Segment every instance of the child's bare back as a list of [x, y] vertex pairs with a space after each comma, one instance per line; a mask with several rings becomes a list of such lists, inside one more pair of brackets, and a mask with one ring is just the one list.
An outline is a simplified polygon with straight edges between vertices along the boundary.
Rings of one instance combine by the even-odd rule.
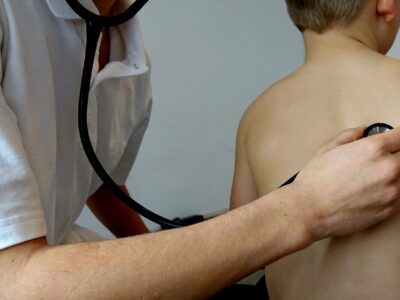
[[[378, 122], [384, 122], [396, 127], [400, 125], [400, 62], [386, 57], [358, 40], [349, 38], [336, 31], [320, 34], [310, 31], [304, 31], [308, 53], [305, 64], [294, 73], [271, 87], [252, 104], [243, 117], [238, 136], [236, 164], [231, 203], [235, 207], [242, 205], [274, 190], [293, 175], [302, 169], [322, 143], [328, 140], [339, 131], [351, 127], [366, 126]], [[346, 238], [336, 238], [324, 240], [303, 251], [296, 253], [278, 261], [265, 270], [271, 299], [305, 299], [309, 300], [342, 299], [362, 300], [371, 299], [400, 300], [400, 215], [384, 223], [369, 230]]]

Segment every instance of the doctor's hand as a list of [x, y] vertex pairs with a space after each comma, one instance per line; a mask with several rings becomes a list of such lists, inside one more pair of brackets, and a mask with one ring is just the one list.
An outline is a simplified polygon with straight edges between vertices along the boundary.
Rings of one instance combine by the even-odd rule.
[[305, 194], [308, 202], [303, 213], [310, 214], [311, 225], [313, 238], [317, 240], [332, 236], [342, 236], [354, 233], [368, 228], [392, 216], [400, 210], [400, 129], [398, 128], [386, 133], [362, 139], [364, 128], [343, 130], [336, 138], [322, 146], [319, 151], [299, 175], [293, 184], [293, 188]]

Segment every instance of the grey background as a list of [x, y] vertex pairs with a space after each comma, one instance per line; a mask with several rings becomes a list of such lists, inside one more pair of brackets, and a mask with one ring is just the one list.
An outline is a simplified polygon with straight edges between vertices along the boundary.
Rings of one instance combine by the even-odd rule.
[[[135, 165], [128, 182], [128, 187], [134, 197], [146, 206], [168, 217], [185, 216], [198, 213], [209, 213], [228, 208], [234, 160], [236, 130], [241, 117], [247, 106], [267, 87], [302, 64], [304, 52], [302, 38], [288, 18], [284, 1], [253, 0], [249, 1], [237, 0], [151, 0], [141, 13], [142, 28], [146, 47], [153, 63], [154, 108], [151, 122]], [[82, 225], [93, 229], [110, 238], [110, 233], [85, 209], [78, 221]], [[398, 56], [400, 44], [396, 43], [390, 54]], [[153, 230], [158, 227], [148, 223]]]

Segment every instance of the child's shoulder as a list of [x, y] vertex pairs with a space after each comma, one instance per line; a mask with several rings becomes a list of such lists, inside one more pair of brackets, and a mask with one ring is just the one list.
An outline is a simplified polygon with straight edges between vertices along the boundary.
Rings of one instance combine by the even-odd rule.
[[309, 153], [314, 150], [317, 140], [318, 145], [324, 141], [325, 135], [334, 134], [337, 123], [340, 119], [340, 106], [326, 97], [330, 92], [324, 79], [316, 82], [317, 72], [311, 72], [302, 68], [272, 85], [255, 100], [248, 108], [242, 118], [239, 129], [238, 140], [242, 142], [252, 158], [263, 156], [266, 151], [270, 157], [279, 157], [285, 150], [288, 154], [291, 151], [283, 149], [293, 149], [301, 146], [304, 153]]
[[269, 130], [276, 132], [276, 126], [285, 125], [289, 126], [294, 122], [299, 119], [299, 115], [303, 115], [310, 108], [312, 99], [306, 95], [314, 94], [314, 87], [311, 81], [307, 77], [307, 73], [300, 69], [273, 84], [251, 103], [244, 114], [240, 125], [249, 133], [257, 132], [257, 128], [262, 130], [267, 135]]
[[395, 77], [392, 78], [396, 81], [399, 77], [400, 79], [400, 60], [398, 59], [386, 56], [384, 58], [384, 70], [390, 73], [387, 74]]
[[[315, 152], [316, 142], [320, 140], [320, 135], [326, 128], [316, 117], [322, 117], [324, 108], [315, 106], [308, 96], [313, 93], [313, 83], [306, 78], [307, 74], [299, 70], [275, 83], [259, 96], [247, 109], [241, 121], [238, 133], [238, 142], [246, 154], [246, 158], [255, 178], [257, 185], [262, 192], [270, 191], [277, 187], [300, 167], [304, 155]], [[327, 124], [332, 123], [328, 120]]]

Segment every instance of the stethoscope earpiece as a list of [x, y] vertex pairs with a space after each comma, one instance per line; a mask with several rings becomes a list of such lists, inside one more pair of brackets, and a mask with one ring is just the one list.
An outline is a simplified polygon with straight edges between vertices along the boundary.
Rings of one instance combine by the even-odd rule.
[[387, 132], [395, 128], [387, 124], [383, 123], [376, 123], [371, 125], [364, 131], [364, 137], [367, 137]]

